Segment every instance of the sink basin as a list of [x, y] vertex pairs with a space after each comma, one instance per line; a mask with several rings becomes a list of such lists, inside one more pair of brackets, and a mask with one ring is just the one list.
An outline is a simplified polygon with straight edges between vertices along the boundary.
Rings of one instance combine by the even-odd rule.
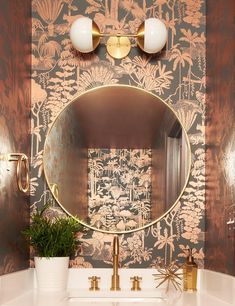
[[[88, 306], [88, 304], [101, 306], [129, 306], [136, 305], [140, 306], [144, 305], [149, 306], [166, 306], [167, 302], [163, 297], [164, 285], [160, 288], [156, 288], [156, 283], [152, 274], [156, 271], [152, 269], [119, 269], [121, 291], [110, 291], [111, 281], [112, 269], [97, 269], [93, 268], [91, 269], [80, 269], [76, 271], [70, 271], [75, 273], [72, 278], [73, 281], [69, 282], [68, 291], [66, 299], [66, 305], [71, 306]], [[96, 276], [100, 278], [98, 286], [101, 289], [97, 291], [89, 291], [90, 284], [89, 277]], [[134, 276], [138, 276], [142, 278], [140, 283], [141, 291], [131, 291], [132, 283], [130, 279]]]
[[122, 306], [129, 305], [127, 306], [136, 305], [140, 305], [138, 306], [145, 305], [152, 306], [156, 305], [161, 306], [166, 306], [166, 304], [164, 300], [160, 298], [142, 298], [138, 297], [138, 298], [131, 297], [110, 298], [112, 297], [95, 298], [89, 297], [85, 298], [77, 297], [67, 297], [68, 305], [75, 306], [80, 306], [95, 305], [102, 306], [100, 305], [109, 306]]
[[150, 305], [162, 305], [166, 305], [162, 297], [158, 296], [156, 291], [151, 290], [137, 291], [130, 291], [126, 290], [118, 291], [107, 291], [103, 290], [99, 291], [91, 291], [87, 290], [79, 291], [77, 290], [73, 292], [69, 292], [68, 297], [65, 299], [74, 306], [77, 305], [82, 305], [81, 303], [87, 304], [87, 303], [91, 304], [114, 305], [119, 305], [121, 306], [127, 303], [142, 303]]
[[85, 298], [77, 297], [69, 297], [66, 299], [74, 305], [76, 302], [78, 305], [82, 305], [79, 303], [84, 302], [91, 304], [95, 304], [100, 303], [104, 304], [104, 302], [109, 303], [107, 304], [114, 303], [141, 303], [152, 303], [156, 304], [157, 303], [161, 305], [165, 305], [165, 301], [161, 298], [132, 298], [126, 297], [125, 299], [124, 297], [118, 298], [110, 298], [112, 297], [106, 298], [93, 298], [89, 297]]

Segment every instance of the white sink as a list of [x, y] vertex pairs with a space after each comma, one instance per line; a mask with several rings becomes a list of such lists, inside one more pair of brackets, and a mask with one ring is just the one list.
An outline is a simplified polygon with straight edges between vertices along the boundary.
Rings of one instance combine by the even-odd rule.
[[108, 305], [112, 305], [115, 303], [119, 303], [116, 305], [122, 305], [122, 303], [135, 303], [133, 304], [140, 303], [146, 303], [150, 306], [151, 305], [156, 305], [156, 303], [160, 306], [166, 305], [165, 302], [162, 298], [142, 298], [138, 297], [134, 298], [134, 297], [129, 298], [131, 297], [109, 298], [101, 297], [97, 298], [87, 297], [88, 298], [82, 297], [84, 298], [78, 297], [68, 297], [67, 299], [73, 306], [77, 304], [77, 305], [81, 305], [82, 301], [85, 305], [85, 303], [94, 304], [100, 304], [104, 305], [106, 302]]
[[145, 305], [152, 306], [156, 305], [161, 306], [166, 306], [166, 302], [161, 298], [156, 297], [147, 297], [149, 298], [143, 297], [94, 297], [88, 296], [90, 297], [72, 297], [72, 296], [67, 298], [67, 304], [73, 306], [84, 306], [91, 305], [118, 306], [122, 306], [129, 305], [127, 306], [136, 305]]
[[[71, 283], [69, 280], [69, 290], [66, 299], [67, 304], [73, 306], [87, 306], [89, 304], [93, 305], [116, 306], [124, 306], [128, 303], [128, 306], [135, 305], [146, 305], [150, 306], [155, 305], [161, 306], [166, 305], [166, 301], [162, 298], [163, 294], [164, 288], [160, 288], [156, 289], [156, 283], [152, 274], [156, 273], [155, 269], [119, 269], [121, 291], [110, 291], [111, 281], [112, 269], [92, 269], [80, 269], [76, 271], [71, 271], [73, 274]], [[96, 276], [101, 278], [99, 282], [100, 291], [89, 291], [89, 277]], [[132, 281], [129, 279], [134, 276], [138, 276], [142, 277], [142, 281], [140, 283], [141, 291], [131, 291]]]
[[141, 302], [145, 301], [152, 302], [162, 302], [164, 301], [159, 292], [154, 290], [132, 291], [125, 290], [119, 291], [111, 291], [105, 290], [97, 291], [81, 290], [83, 291], [77, 290], [73, 290], [75, 291], [70, 291], [66, 299], [71, 302], [76, 302], [80, 301], [93, 302], [91, 301], [98, 302]]
[[[106, 292], [104, 291], [110, 292], [111, 282], [111, 277], [113, 272], [112, 269], [87, 268], [85, 269], [70, 269], [68, 284], [68, 288], [76, 290], [85, 291], [90, 287], [89, 277], [94, 276], [100, 277], [99, 286], [101, 290], [94, 293], [101, 294], [98, 292]], [[125, 269], [121, 268], [123, 269], [119, 269], [121, 292], [117, 292], [113, 291], [110, 293], [119, 294], [124, 291], [127, 292], [131, 292], [131, 288], [132, 284], [130, 278], [134, 276], [138, 276], [142, 278], [140, 282], [140, 286], [143, 291], [159, 291], [156, 288], [157, 283], [154, 279], [153, 274], [157, 273], [156, 269], [149, 269], [151, 268], [143, 269], [133, 269], [131, 268]]]

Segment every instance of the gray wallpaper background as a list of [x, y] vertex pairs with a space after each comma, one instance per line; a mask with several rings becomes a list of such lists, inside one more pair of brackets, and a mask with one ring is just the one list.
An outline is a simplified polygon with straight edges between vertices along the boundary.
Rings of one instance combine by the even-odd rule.
[[[45, 138], [46, 133], [58, 112], [72, 100], [74, 96], [91, 88], [111, 84], [126, 84], [142, 88], [159, 96], [175, 109], [189, 136], [192, 153], [192, 164], [191, 175], [183, 196], [171, 212], [155, 225], [141, 231], [126, 235], [120, 235], [121, 266], [126, 267], [150, 267], [161, 258], [166, 264], [177, 258], [180, 262], [185, 258], [184, 249], [188, 246], [192, 247], [199, 265], [203, 267], [204, 255], [205, 187], [205, 132], [205, 4], [204, 0], [175, 0], [147, 1], [143, 0], [134, 2], [125, 0], [108, 1], [82, 0], [33, 0], [32, 67], [32, 96], [31, 115], [32, 125], [31, 136], [32, 143], [31, 212], [45, 204], [51, 196], [44, 179], [42, 157]], [[135, 32], [144, 19], [150, 17], [161, 18], [166, 24], [168, 28], [168, 40], [165, 50], [158, 55], [148, 56], [136, 48], [132, 48], [131, 53], [125, 58], [121, 60], [113, 60], [106, 52], [105, 48], [102, 44], [95, 52], [86, 56], [73, 50], [69, 38], [68, 32], [72, 21], [82, 15], [88, 16], [94, 19], [102, 30], [107, 32], [114, 31]], [[81, 245], [71, 262], [71, 267], [110, 267], [112, 259], [112, 235], [85, 230], [77, 235]], [[55, 203], [49, 214], [63, 213]]]

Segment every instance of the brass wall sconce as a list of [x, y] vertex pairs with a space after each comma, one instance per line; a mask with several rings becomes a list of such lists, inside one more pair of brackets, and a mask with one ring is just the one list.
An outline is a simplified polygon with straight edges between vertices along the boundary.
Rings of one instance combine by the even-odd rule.
[[165, 24], [160, 20], [156, 18], [149, 18], [144, 21], [140, 26], [136, 34], [127, 34], [123, 33], [117, 34], [101, 33], [101, 32], [98, 26], [94, 21], [86, 17], [82, 17], [75, 20], [72, 25], [70, 31], [70, 38], [75, 49], [76, 49], [82, 53], [88, 53], [94, 51], [99, 44], [102, 37], [109, 37], [106, 44], [108, 53], [114, 58], [121, 59], [128, 55], [130, 51], [131, 47], [130, 37], [136, 39], [138, 46], [145, 52], [150, 54], [160, 52], [165, 45], [167, 40], [167, 30]]
[[16, 179], [18, 188], [21, 192], [26, 193], [29, 191], [30, 184], [29, 173], [29, 164], [28, 157], [23, 153], [7, 153], [9, 154], [2, 155], [0, 156], [0, 160], [7, 161], [5, 162], [10, 162], [14, 161], [17, 162], [16, 169]]

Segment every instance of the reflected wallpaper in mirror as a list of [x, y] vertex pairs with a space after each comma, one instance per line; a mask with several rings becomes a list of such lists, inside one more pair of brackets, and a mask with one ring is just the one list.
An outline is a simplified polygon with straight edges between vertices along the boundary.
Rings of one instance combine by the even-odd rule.
[[49, 186], [58, 202], [66, 212], [80, 219], [91, 228], [103, 231], [120, 232], [132, 231], [148, 226], [163, 216], [175, 203], [182, 193], [188, 179], [190, 166], [190, 150], [188, 140], [185, 132], [174, 112], [162, 101], [157, 96], [136, 88], [123, 85], [113, 85], [89, 91], [73, 100], [57, 117], [47, 135], [44, 150], [44, 171]]
[[88, 209], [89, 225], [108, 230], [121, 231], [129, 230], [141, 227], [151, 222], [151, 191], [152, 153], [151, 149], [88, 149]]

